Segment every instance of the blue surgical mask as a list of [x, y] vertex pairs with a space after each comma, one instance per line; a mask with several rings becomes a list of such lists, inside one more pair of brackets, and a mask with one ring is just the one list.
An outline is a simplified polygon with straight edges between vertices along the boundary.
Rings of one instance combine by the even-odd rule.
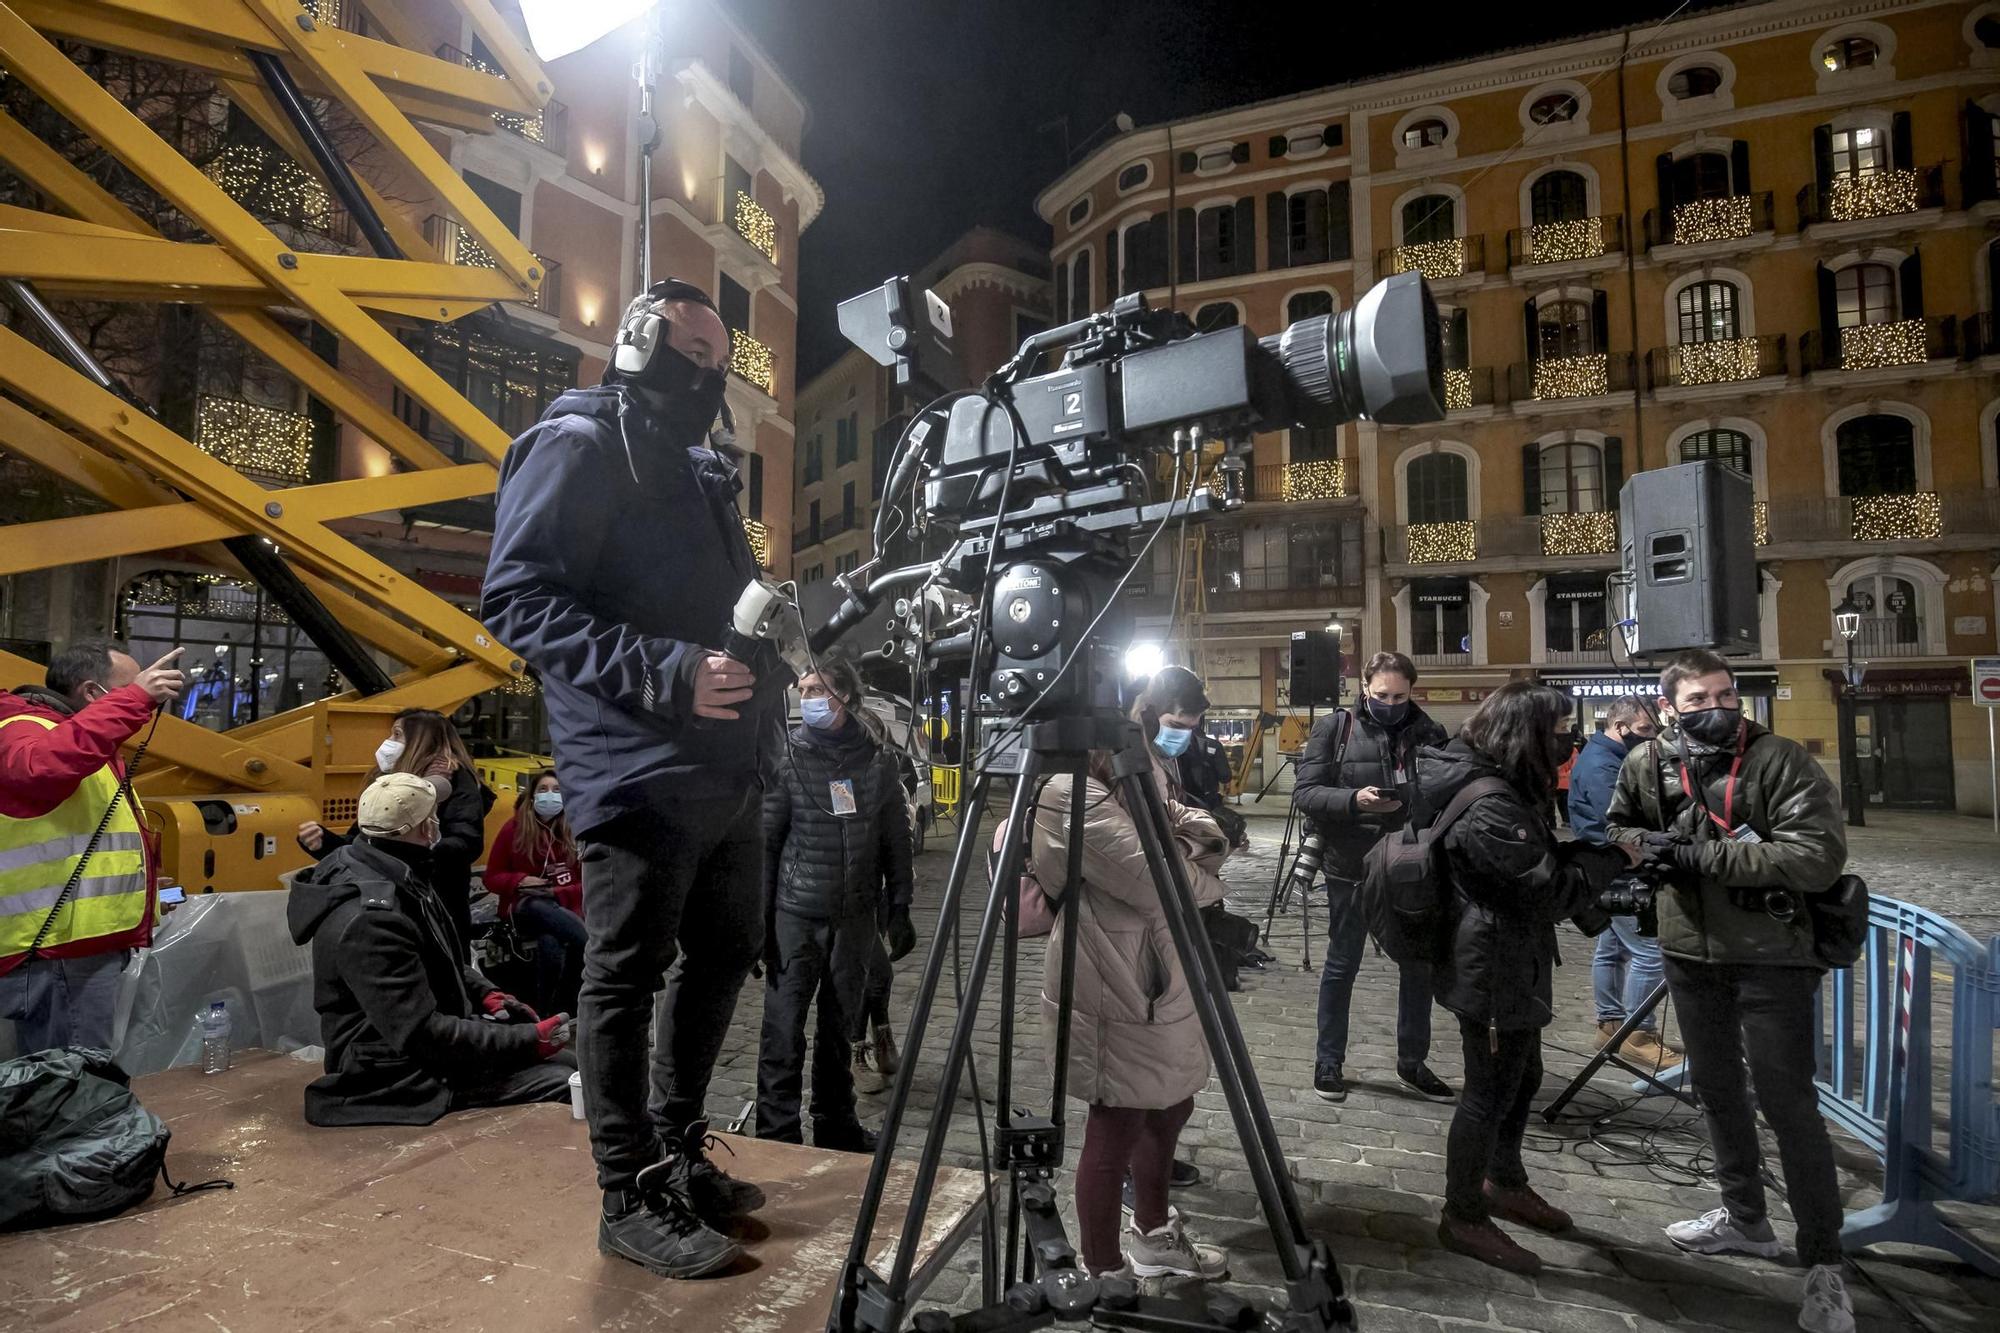
[[552, 820], [561, 815], [563, 808], [563, 796], [559, 790], [536, 792], [531, 800], [535, 814], [546, 820]]
[[1193, 735], [1192, 729], [1161, 725], [1156, 733], [1155, 743], [1160, 750], [1169, 757], [1178, 757], [1188, 749]]
[[807, 726], [823, 729], [833, 726], [836, 709], [831, 699], [823, 698], [806, 698], [801, 700], [801, 715]]

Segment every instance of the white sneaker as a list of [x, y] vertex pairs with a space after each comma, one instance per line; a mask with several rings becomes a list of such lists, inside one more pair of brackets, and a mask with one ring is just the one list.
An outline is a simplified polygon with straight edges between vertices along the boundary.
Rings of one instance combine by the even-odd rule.
[[1182, 1218], [1175, 1212], [1166, 1224], [1151, 1232], [1141, 1233], [1135, 1224], [1127, 1228], [1125, 1235], [1125, 1251], [1133, 1273], [1142, 1279], [1172, 1275], [1216, 1281], [1228, 1275], [1227, 1252], [1217, 1247], [1196, 1244], [1187, 1236]]
[[1768, 1258], [1778, 1256], [1783, 1249], [1767, 1219], [1746, 1231], [1733, 1223], [1725, 1206], [1712, 1210], [1699, 1218], [1675, 1223], [1665, 1228], [1664, 1233], [1675, 1245], [1686, 1251], [1701, 1254], [1739, 1253]]
[[1805, 1280], [1802, 1306], [1798, 1319], [1798, 1327], [1808, 1333], [1854, 1333], [1856, 1326], [1840, 1265], [1816, 1265], [1810, 1269]]

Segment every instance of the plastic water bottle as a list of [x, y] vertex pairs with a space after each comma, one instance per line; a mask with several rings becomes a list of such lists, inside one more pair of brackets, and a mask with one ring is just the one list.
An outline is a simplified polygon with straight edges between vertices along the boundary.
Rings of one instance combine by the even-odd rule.
[[216, 999], [200, 1018], [202, 1037], [202, 1071], [206, 1076], [225, 1072], [229, 1064], [229, 1040], [231, 1029], [231, 1021], [224, 1002]]

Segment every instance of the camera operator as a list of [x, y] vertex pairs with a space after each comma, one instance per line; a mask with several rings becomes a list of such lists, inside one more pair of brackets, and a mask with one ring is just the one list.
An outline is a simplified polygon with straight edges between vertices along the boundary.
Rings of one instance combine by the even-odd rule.
[[[1637, 696], [1615, 698], [1607, 708], [1606, 727], [1591, 737], [1573, 763], [1567, 821], [1579, 841], [1606, 843], [1605, 816], [1622, 762], [1634, 746], [1655, 737], [1657, 726]], [[1598, 1048], [1605, 1046], [1660, 982], [1663, 975], [1659, 942], [1643, 933], [1635, 915], [1611, 916], [1609, 927], [1597, 937], [1593, 962], [1593, 983]], [[1625, 1042], [1621, 1051], [1634, 1062], [1657, 1070], [1678, 1065], [1682, 1057], [1659, 1037], [1656, 1016], [1648, 1014]]]
[[[1658, 900], [1659, 938], [1670, 995], [1679, 1013], [1693, 1082], [1707, 1119], [1724, 1207], [1665, 1229], [1672, 1242], [1691, 1253], [1776, 1256], [1781, 1248], [1767, 1216], [1755, 1108], [1761, 1108], [1777, 1140], [1800, 1260], [1808, 1269], [1799, 1324], [1810, 1333], [1841, 1333], [1854, 1327], [1840, 1266], [1842, 1212], [1832, 1151], [1813, 1083], [1817, 1038], [1812, 1005], [1823, 974], [1802, 896], [1827, 891], [1844, 870], [1846, 847], [1835, 788], [1804, 748], [1745, 718], [1729, 664], [1713, 653], [1692, 650], [1676, 657], [1661, 674], [1660, 701], [1671, 728], [1665, 737], [1636, 746], [1622, 765], [1607, 820], [1609, 837], [1637, 847], [1670, 877]], [[1757, 1096], [1754, 1109], [1743, 1075], [1746, 1054]]]
[[[1314, 1088], [1322, 1099], [1340, 1103], [1347, 1095], [1344, 1071], [1351, 995], [1366, 944], [1367, 928], [1357, 894], [1365, 856], [1380, 839], [1404, 826], [1404, 789], [1414, 778], [1414, 756], [1420, 747], [1444, 745], [1447, 733], [1410, 698], [1418, 674], [1412, 661], [1400, 652], [1377, 652], [1363, 671], [1363, 696], [1358, 707], [1337, 710], [1316, 724], [1298, 765], [1293, 801], [1323, 845], [1328, 888], [1329, 941], [1320, 984]], [[1455, 1094], [1426, 1064], [1431, 1038], [1431, 974], [1424, 964], [1400, 964], [1396, 1033], [1398, 1077], [1426, 1098], [1449, 1103]]]
[[[725, 1175], [706, 1155], [705, 1094], [742, 985], [763, 946], [759, 764], [776, 737], [784, 679], [716, 651], [741, 590], [760, 574], [734, 503], [741, 484], [728, 453], [708, 446], [708, 431], [722, 409], [731, 337], [705, 293], [671, 279], [655, 285], [628, 306], [603, 384], [562, 394], [505, 456], [482, 612], [489, 627], [539, 672], [568, 815], [580, 843], [587, 934], [578, 1041], [592, 1144], [603, 1199], [598, 1248], [669, 1277], [697, 1277], [730, 1264], [740, 1249], [714, 1226], [762, 1206], [763, 1191]], [[678, 952], [683, 960], [662, 1002], [653, 1111], [648, 1110], [649, 1031], [654, 998]]]

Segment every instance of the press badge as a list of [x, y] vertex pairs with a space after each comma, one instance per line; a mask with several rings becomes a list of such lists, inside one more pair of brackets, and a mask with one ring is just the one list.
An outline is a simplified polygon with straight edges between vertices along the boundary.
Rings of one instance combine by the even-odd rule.
[[852, 779], [830, 780], [829, 787], [833, 812], [837, 815], [854, 815], [857, 811], [854, 786]]
[[1744, 843], [1760, 843], [1764, 841], [1748, 823], [1740, 825], [1730, 833], [1732, 840]]

